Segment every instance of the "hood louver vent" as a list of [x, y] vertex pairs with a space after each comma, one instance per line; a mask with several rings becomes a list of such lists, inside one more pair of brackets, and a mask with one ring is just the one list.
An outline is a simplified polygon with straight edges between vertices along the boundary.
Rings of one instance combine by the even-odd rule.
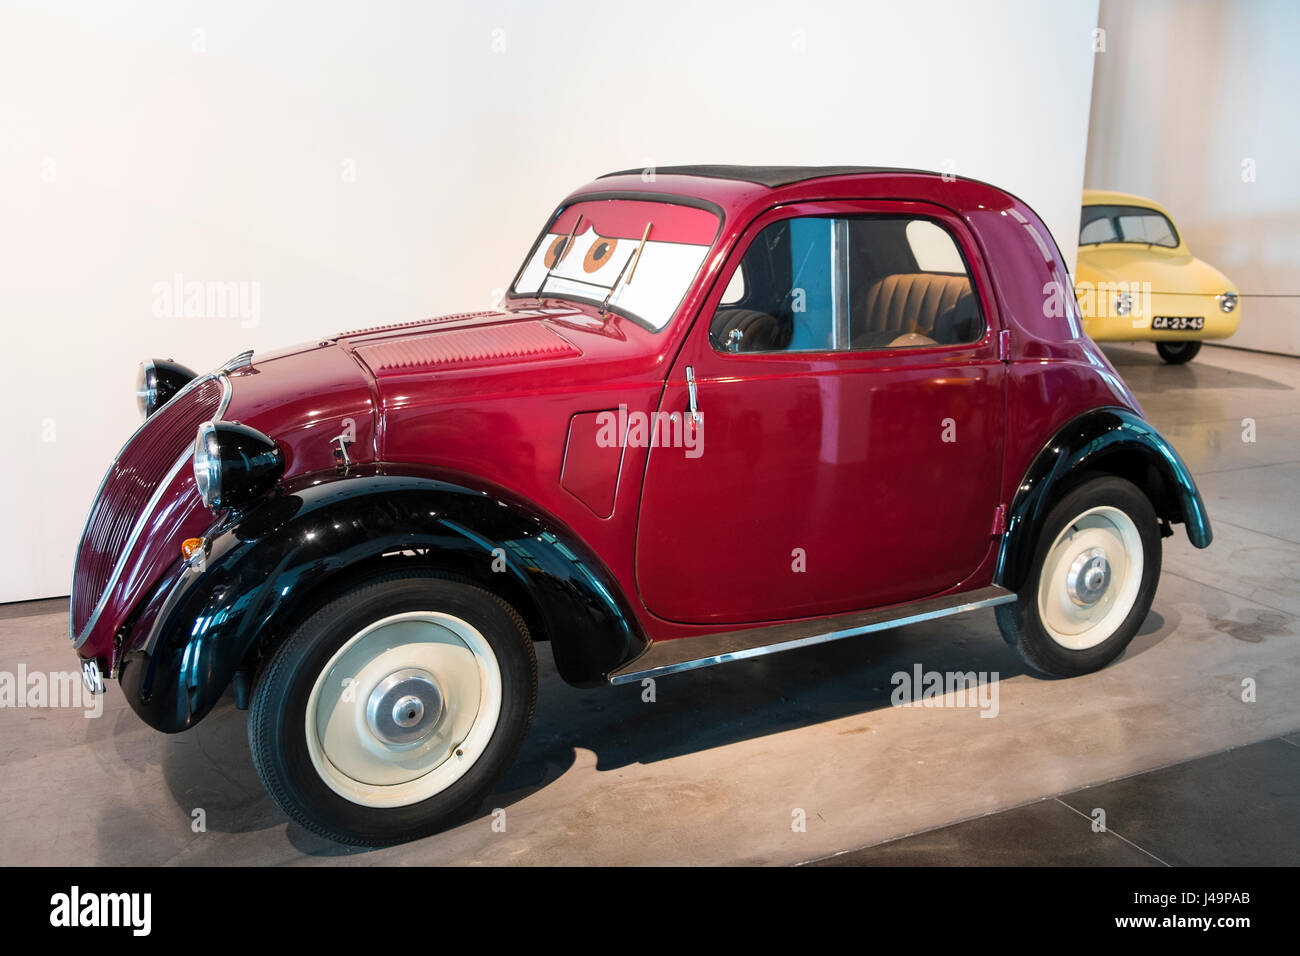
[[388, 340], [358, 347], [355, 352], [374, 372], [438, 370], [520, 362], [538, 358], [556, 358], [580, 355], [580, 349], [538, 322], [520, 322], [508, 324], [447, 330], [426, 335]]

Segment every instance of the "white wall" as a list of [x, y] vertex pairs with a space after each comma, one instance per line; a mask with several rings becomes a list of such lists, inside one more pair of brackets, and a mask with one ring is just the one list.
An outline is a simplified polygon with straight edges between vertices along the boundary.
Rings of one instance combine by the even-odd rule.
[[1169, 209], [1193, 253], [1226, 273], [1244, 294], [1241, 328], [1225, 345], [1300, 355], [1300, 124], [1295, 100], [1300, 87], [1300, 59], [1295, 55], [1300, 36], [1300, 5], [1293, 0], [1146, 0], [1140, 3], [1105, 1], [1099, 23], [1106, 32], [1106, 49], [1096, 60], [1086, 179], [1088, 187], [1116, 189], [1156, 198]]
[[[137, 422], [131, 383], [139, 359], [156, 354], [206, 369], [247, 347], [262, 350], [362, 325], [489, 305], [511, 276], [546, 215], [568, 190], [612, 168], [687, 162], [881, 164], [950, 169], [1010, 188], [1040, 211], [1072, 259], [1086, 136], [1097, 4], [864, 2], [707, 4], [696, 0], [657, 0], [655, 4], [477, 3], [55, 3], [5, 0], [0, 21], [0, 321], [4, 324], [2, 400], [9, 423], [0, 497], [7, 547], [0, 551], [0, 601], [66, 594], [76, 539], [101, 472]], [[261, 320], [252, 328], [235, 318], [160, 318], [153, 316], [154, 286], [180, 273], [188, 280], [259, 283]]]

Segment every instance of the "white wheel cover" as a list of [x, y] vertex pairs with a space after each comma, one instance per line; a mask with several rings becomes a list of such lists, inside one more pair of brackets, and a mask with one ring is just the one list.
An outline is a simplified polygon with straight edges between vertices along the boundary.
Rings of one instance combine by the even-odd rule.
[[[1132, 519], [1119, 508], [1102, 506], [1083, 512], [1059, 533], [1045, 557], [1038, 584], [1037, 605], [1040, 620], [1047, 634], [1057, 643], [1070, 650], [1083, 650], [1097, 646], [1114, 634], [1130, 612], [1137, 598], [1143, 576], [1144, 554], [1141, 537]], [[1099, 548], [1109, 565], [1110, 578], [1103, 594], [1092, 604], [1080, 605], [1070, 596], [1068, 582], [1071, 568], [1080, 555]]]
[[[434, 611], [417, 611], [393, 615], [372, 623], [347, 641], [327, 663], [318, 676], [307, 701], [305, 731], [309, 755], [319, 776], [333, 791], [353, 803], [370, 807], [398, 807], [414, 804], [442, 792], [472, 767], [489, 743], [501, 714], [502, 690], [500, 668], [491, 647], [479, 631], [460, 618]], [[426, 737], [411, 744], [392, 744], [375, 735], [367, 719], [367, 703], [377, 686], [389, 675], [412, 668], [427, 672], [436, 682], [444, 700], [442, 714]]]

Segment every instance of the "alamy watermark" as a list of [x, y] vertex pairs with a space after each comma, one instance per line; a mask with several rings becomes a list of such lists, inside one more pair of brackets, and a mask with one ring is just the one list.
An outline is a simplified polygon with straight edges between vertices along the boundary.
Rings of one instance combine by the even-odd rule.
[[103, 714], [103, 695], [94, 693], [87, 689], [81, 672], [58, 672], [28, 671], [25, 665], [20, 663], [16, 672], [0, 671], [0, 708], [61, 708], [82, 710], [85, 716], [96, 718]]
[[[1095, 282], [1079, 281], [1074, 290], [1083, 318], [1127, 318], [1135, 329], [1148, 326], [1152, 317], [1152, 284], [1148, 282]], [[1051, 304], [1057, 290], [1045, 288], [1047, 299], [1044, 312], [1052, 317]]]
[[661, 447], [682, 448], [686, 458], [699, 458], [703, 452], [703, 414], [698, 412], [695, 418], [678, 412], [655, 412], [629, 411], [627, 404], [621, 404], [617, 411], [604, 411], [597, 414], [596, 421], [598, 429], [596, 439], [597, 445], [602, 448], [621, 447]]
[[134, 936], [148, 936], [151, 931], [152, 894], [148, 892], [83, 892], [79, 886], [73, 885], [68, 893], [56, 893], [50, 897], [51, 910], [49, 920], [51, 926], [58, 928], [88, 927], [93, 928], [129, 928]]
[[996, 717], [999, 711], [998, 690], [1000, 676], [998, 672], [953, 672], [927, 671], [917, 662], [912, 670], [895, 672], [890, 679], [894, 689], [890, 698], [892, 706], [899, 707], [950, 708], [978, 708], [980, 717]]
[[260, 323], [261, 312], [260, 307], [261, 292], [260, 281], [207, 281], [187, 280], [183, 274], [177, 273], [168, 281], [158, 281], [152, 287], [152, 314], [159, 318], [238, 319], [242, 328], [256, 328]]

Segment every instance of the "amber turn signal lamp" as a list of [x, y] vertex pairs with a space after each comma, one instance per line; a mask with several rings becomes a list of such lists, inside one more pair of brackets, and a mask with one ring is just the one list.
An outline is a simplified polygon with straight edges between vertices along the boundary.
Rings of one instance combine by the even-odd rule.
[[183, 557], [188, 561], [195, 552], [202, 550], [204, 543], [204, 538], [195, 537], [186, 539], [182, 544], [181, 549]]

